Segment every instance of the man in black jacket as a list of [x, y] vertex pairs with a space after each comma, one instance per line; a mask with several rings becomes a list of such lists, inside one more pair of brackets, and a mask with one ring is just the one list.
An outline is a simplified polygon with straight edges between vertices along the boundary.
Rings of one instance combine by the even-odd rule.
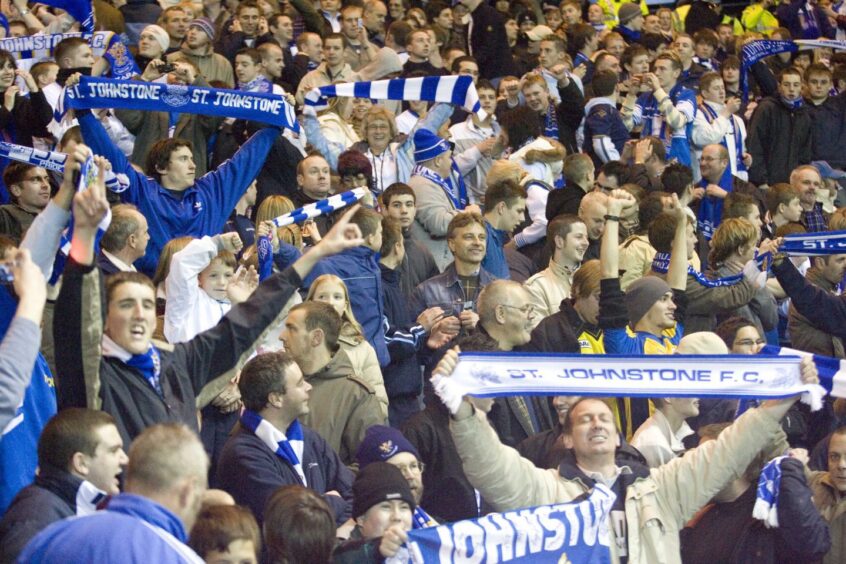
[[45, 427], [38, 442], [38, 457], [39, 471], [33, 483], [18, 493], [0, 523], [0, 562], [13, 562], [29, 541], [42, 530], [52, 523], [69, 517], [93, 514], [98, 503], [108, 495], [119, 493], [118, 478], [128, 460], [123, 448], [123, 442], [111, 416], [104, 412], [85, 409], [66, 409], [54, 416]]
[[753, 159], [749, 172], [749, 181], [761, 188], [777, 183], [789, 182], [790, 172], [801, 164], [808, 164], [811, 159], [812, 148], [811, 119], [801, 95], [802, 80], [800, 71], [794, 68], [788, 68], [779, 73], [778, 82], [778, 94], [761, 101], [753, 114], [749, 128], [747, 148]]
[[[288, 353], [277, 352], [260, 355], [246, 364], [241, 372], [239, 387], [245, 411], [238, 426], [225, 445], [217, 468], [218, 480], [222, 488], [232, 494], [237, 503], [249, 507], [261, 524], [264, 507], [273, 492], [281, 486], [294, 484], [306, 486], [322, 495], [331, 508], [339, 525], [349, 518], [351, 510], [353, 476], [327, 442], [313, 430], [300, 426], [297, 418], [309, 412], [309, 393], [312, 387], [305, 379], [301, 370]], [[285, 454], [279, 446], [283, 443], [290, 446], [290, 453]]]
[[114, 417], [123, 441], [127, 444], [147, 427], [157, 423], [177, 421], [198, 432], [195, 401], [201, 390], [212, 381], [223, 386], [229, 377], [220, 378], [236, 366], [244, 355], [248, 355], [265, 329], [276, 321], [288, 301], [318, 260], [363, 243], [357, 226], [349, 225], [347, 215], [316, 246], [285, 271], [266, 279], [248, 300], [233, 307], [215, 327], [170, 350], [159, 349], [151, 342], [156, 323], [155, 290], [150, 280], [140, 273], [120, 273], [109, 278], [106, 288], [106, 303], [101, 303], [101, 274], [95, 265], [94, 242], [98, 225], [108, 209], [102, 175], [106, 161], [98, 158], [101, 169], [99, 180], [86, 191], [75, 196], [73, 213], [75, 224], [71, 252], [63, 277], [63, 286], [56, 306], [54, 332], [56, 342], [65, 344], [57, 352], [57, 395], [60, 408], [83, 407], [102, 409]]
[[498, 77], [519, 74], [515, 68], [509, 47], [503, 19], [495, 9], [481, 0], [461, 0], [455, 4], [454, 9], [470, 13], [471, 21], [468, 32], [469, 54], [475, 58], [481, 71], [481, 77], [489, 80]]

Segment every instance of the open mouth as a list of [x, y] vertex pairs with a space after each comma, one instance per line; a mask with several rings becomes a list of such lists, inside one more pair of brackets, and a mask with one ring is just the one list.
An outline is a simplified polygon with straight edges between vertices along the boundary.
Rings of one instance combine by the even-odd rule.
[[134, 325], [130, 327], [130, 335], [133, 337], [144, 337], [146, 334], [146, 328], [142, 325]]

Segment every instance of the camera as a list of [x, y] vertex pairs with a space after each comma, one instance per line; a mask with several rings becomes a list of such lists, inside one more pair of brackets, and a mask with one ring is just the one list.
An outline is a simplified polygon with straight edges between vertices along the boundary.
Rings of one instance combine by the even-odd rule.
[[172, 72], [176, 69], [176, 65], [169, 63], [162, 63], [164, 64], [157, 65], [156, 69], [159, 73], [164, 74]]

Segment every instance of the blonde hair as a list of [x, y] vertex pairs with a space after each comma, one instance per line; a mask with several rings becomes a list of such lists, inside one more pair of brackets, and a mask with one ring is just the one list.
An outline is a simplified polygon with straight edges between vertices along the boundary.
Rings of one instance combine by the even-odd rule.
[[491, 186], [501, 183], [506, 180], [512, 180], [519, 185], [526, 173], [523, 168], [515, 162], [509, 160], [501, 159], [493, 161], [492, 165], [486, 177], [486, 185]]
[[375, 105], [369, 109], [362, 119], [361, 127], [362, 133], [366, 140], [366, 135], [367, 129], [371, 121], [378, 119], [382, 119], [388, 122], [390, 136], [391, 140], [397, 136], [398, 131], [394, 114], [388, 109], [382, 106]]
[[[264, 199], [256, 211], [256, 223], [257, 227], [262, 222], [274, 219], [292, 211], [296, 208], [292, 201], [287, 197], [279, 195], [273, 195]], [[303, 245], [301, 231], [298, 225], [294, 224], [288, 226], [277, 228], [277, 233], [280, 240], [301, 249]]]
[[351, 337], [355, 338], [359, 342], [364, 339], [364, 335], [362, 327], [357, 321], [352, 311], [350, 301], [348, 288], [342, 279], [333, 274], [324, 274], [317, 277], [312, 283], [310, 287], [305, 301], [316, 301], [315, 296], [320, 285], [327, 282], [338, 284], [343, 290], [346, 304], [341, 316], [342, 321], [341, 336]]
[[713, 265], [717, 265], [725, 261], [730, 255], [738, 250], [742, 246], [748, 244], [754, 245], [758, 241], [759, 233], [758, 228], [748, 220], [744, 218], [732, 218], [722, 221], [714, 233], [711, 243], [711, 251], [709, 257], [709, 263]]
[[184, 249], [194, 238], [190, 236], [176, 237], [167, 242], [160, 253], [156, 271], [153, 280], [153, 284], [157, 287], [165, 281], [169, 273], [171, 261], [174, 254]]

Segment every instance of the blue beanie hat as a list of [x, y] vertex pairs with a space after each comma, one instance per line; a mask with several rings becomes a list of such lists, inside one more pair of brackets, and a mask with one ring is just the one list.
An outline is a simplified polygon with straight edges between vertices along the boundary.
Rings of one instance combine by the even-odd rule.
[[361, 469], [374, 462], [384, 462], [396, 455], [405, 452], [411, 453], [419, 460], [420, 456], [416, 449], [402, 434], [399, 430], [383, 425], [374, 425], [369, 428], [355, 455], [355, 459]]
[[415, 147], [414, 154], [415, 161], [419, 163], [433, 159], [451, 149], [451, 144], [431, 131], [420, 127], [415, 133], [413, 139]]

